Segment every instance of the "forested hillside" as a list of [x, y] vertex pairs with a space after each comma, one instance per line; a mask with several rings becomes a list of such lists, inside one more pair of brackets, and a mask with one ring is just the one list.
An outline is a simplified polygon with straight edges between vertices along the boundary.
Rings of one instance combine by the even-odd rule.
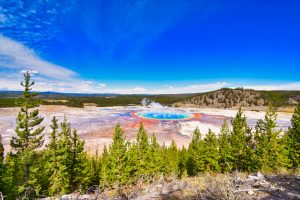
[[271, 103], [276, 107], [284, 107], [293, 106], [297, 105], [297, 104], [300, 99], [300, 91], [258, 91], [250, 89], [237, 88], [235, 89], [224, 88], [214, 91], [195, 95], [192, 97], [188, 97], [174, 105], [181, 106], [203, 107], [222, 108], [240, 108], [238, 107], [248, 108], [259, 109], [263, 107], [267, 107]]
[[[271, 101], [275, 108], [295, 107], [300, 99], [300, 91], [259, 91], [239, 88], [235, 89], [224, 88], [222, 89], [205, 93], [190, 94], [158, 95], [129, 95], [107, 94], [69, 94], [46, 92], [41, 94], [38, 98], [41, 99], [41, 104], [46, 105], [65, 105], [71, 107], [84, 107], [84, 104], [92, 104], [100, 107], [113, 106], [121, 106], [140, 105], [143, 98], [147, 98], [151, 101], [154, 101], [166, 106], [200, 107], [221, 108], [233, 108], [238, 109], [240, 106], [246, 109], [259, 110], [265, 110]], [[17, 98], [22, 93], [18, 92], [0, 92], [0, 107], [15, 107]]]

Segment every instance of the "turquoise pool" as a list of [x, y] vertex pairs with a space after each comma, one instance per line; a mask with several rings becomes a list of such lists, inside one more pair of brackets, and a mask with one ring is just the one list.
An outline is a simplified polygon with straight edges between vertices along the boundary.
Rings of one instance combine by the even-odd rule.
[[138, 116], [145, 118], [151, 119], [164, 120], [180, 120], [187, 119], [193, 116], [191, 115], [193, 114], [184, 113], [180, 113], [162, 112], [140, 112], [142, 113], [138, 113]]

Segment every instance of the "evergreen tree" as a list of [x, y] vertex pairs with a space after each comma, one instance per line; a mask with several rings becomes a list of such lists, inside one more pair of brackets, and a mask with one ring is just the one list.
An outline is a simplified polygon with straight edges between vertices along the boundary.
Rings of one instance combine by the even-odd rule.
[[118, 185], [118, 189], [120, 189], [121, 185], [125, 183], [127, 181], [127, 177], [125, 171], [124, 171], [126, 167], [126, 163], [127, 155], [126, 157], [127, 144], [125, 140], [124, 133], [120, 126], [119, 122], [115, 128], [113, 139], [113, 141], [111, 145], [109, 150], [109, 154], [107, 164], [107, 169], [109, 169], [107, 172], [107, 182], [110, 184], [117, 183]]
[[39, 109], [33, 109], [39, 106], [39, 101], [34, 98], [39, 94], [35, 92], [31, 92], [34, 81], [31, 81], [31, 76], [28, 71], [26, 74], [24, 74], [25, 81], [20, 83], [24, 88], [24, 90], [21, 98], [19, 98], [17, 103], [21, 108], [17, 118], [17, 126], [15, 130], [18, 137], [13, 137], [11, 141], [11, 146], [14, 151], [19, 155], [20, 163], [23, 169], [23, 178], [22, 182], [18, 184], [18, 192], [21, 194], [27, 190], [26, 194], [30, 194], [29, 190], [38, 193], [39, 187], [37, 184], [37, 181], [34, 175], [38, 170], [35, 165], [35, 151], [42, 146], [43, 142], [43, 137], [42, 133], [45, 127], [38, 127], [44, 119], [39, 116]]
[[204, 158], [205, 149], [204, 148], [204, 142], [201, 138], [201, 134], [198, 128], [197, 127], [193, 133], [193, 134], [191, 143], [189, 144], [188, 153], [188, 157], [186, 165], [188, 175], [190, 176], [194, 176], [205, 171]]
[[291, 122], [291, 126], [288, 130], [285, 137], [286, 141], [286, 147], [288, 150], [288, 157], [291, 162], [291, 167], [295, 169], [300, 167], [300, 103], [299, 103], [292, 117]]
[[231, 172], [233, 167], [233, 163], [232, 148], [230, 142], [230, 135], [231, 133], [226, 120], [224, 120], [224, 123], [221, 128], [219, 138], [219, 150], [220, 158], [219, 163], [221, 170], [221, 172]]
[[179, 178], [181, 178], [187, 175], [186, 164], [188, 156], [188, 152], [186, 148], [185, 149], [184, 145], [179, 153], [179, 163], [178, 161]]
[[72, 191], [70, 190], [72, 189], [71, 182], [71, 174], [70, 170], [71, 162], [71, 148], [72, 150], [71, 141], [71, 129], [70, 125], [65, 117], [63, 121], [60, 125], [61, 130], [58, 134], [58, 139], [57, 143], [58, 151], [56, 156], [57, 160], [57, 172], [56, 177], [51, 178], [54, 181], [51, 186], [53, 192], [56, 192], [53, 194], [60, 194], [58, 195], [65, 194]]
[[104, 146], [101, 157], [100, 161], [101, 163], [101, 167], [99, 176], [100, 180], [99, 182], [100, 186], [102, 186], [104, 189], [108, 183], [108, 178], [107, 180], [108, 174], [108, 169], [109, 171], [107, 164], [108, 166], [108, 157], [109, 155], [105, 144]]
[[78, 135], [76, 130], [75, 129], [72, 131], [71, 140], [71, 157], [70, 174], [70, 181], [72, 188], [72, 190], [75, 190], [82, 189], [81, 181], [83, 178], [84, 163], [86, 156], [84, 149], [84, 141], [80, 139]]
[[251, 129], [248, 125], [246, 121], [246, 118], [241, 108], [240, 108], [238, 112], [231, 122], [232, 126], [232, 132], [230, 138], [230, 143], [232, 148], [233, 164], [233, 169], [237, 170], [246, 171], [248, 170], [248, 165], [252, 162], [248, 161], [254, 156], [250, 154], [249, 148], [251, 148], [252, 136]]
[[86, 156], [85, 157], [83, 164], [84, 170], [83, 168], [82, 174], [82, 178], [81, 182], [82, 186], [82, 191], [85, 191], [90, 188], [88, 187], [94, 186], [99, 184], [100, 178], [99, 180], [100, 170], [100, 163], [98, 155], [93, 156], [92, 155]]
[[162, 157], [160, 153], [161, 151], [160, 145], [157, 142], [155, 135], [153, 134], [151, 138], [150, 143], [148, 150], [148, 155], [150, 155], [150, 160], [148, 164], [149, 172], [152, 176], [160, 174], [162, 171], [163, 158]]
[[0, 167], [3, 167], [4, 163], [4, 147], [2, 141], [2, 137], [0, 133]]
[[279, 129], [276, 123], [277, 115], [273, 107], [269, 105], [269, 108], [265, 116], [264, 120], [259, 120], [255, 128], [256, 153], [257, 159], [257, 163], [260, 169], [267, 172], [272, 171], [280, 170], [281, 168], [285, 167], [287, 162], [286, 158], [284, 154], [284, 146], [282, 142], [283, 141], [280, 137], [281, 129]]
[[144, 159], [144, 155], [141, 154], [139, 146], [137, 143], [130, 143], [128, 142], [127, 146], [128, 150], [126, 152], [126, 158], [127, 156], [126, 165], [124, 171], [124, 175], [125, 173], [128, 178], [127, 179], [127, 183], [131, 184], [136, 182], [141, 176], [141, 175], [145, 175], [146, 169], [147, 169], [145, 165]]
[[2, 141], [2, 137], [0, 133], [0, 191], [3, 191], [4, 185], [3, 179], [4, 177], [4, 147]]
[[[138, 132], [137, 137], [137, 144], [136, 148], [137, 158], [137, 163], [136, 163], [139, 176], [140, 175], [145, 175], [149, 173], [149, 164], [151, 156], [149, 154], [149, 150], [148, 152], [149, 146], [148, 135], [142, 123], [140, 123]], [[135, 148], [135, 146], [132, 146], [132, 148]], [[132, 156], [134, 156], [133, 154]]]
[[179, 151], [176, 144], [174, 140], [173, 141], [172, 139], [171, 144], [166, 150], [166, 153], [164, 154], [166, 158], [164, 159], [167, 171], [166, 169], [166, 174], [171, 174], [178, 175], [179, 173], [178, 165], [179, 161]]
[[8, 200], [9, 199], [17, 199], [18, 195], [19, 195], [18, 191], [19, 187], [19, 183], [23, 181], [23, 169], [20, 162], [19, 155], [18, 155], [10, 153], [6, 155], [5, 164], [5, 170], [2, 178], [3, 184], [4, 182], [3, 186], [2, 190], [1, 190]]
[[60, 155], [58, 143], [59, 138], [58, 137], [58, 121], [55, 116], [54, 116], [51, 122], [51, 126], [52, 130], [50, 134], [50, 142], [47, 146], [48, 153], [47, 170], [48, 174], [50, 175], [49, 180], [49, 193], [51, 196], [60, 194], [61, 192], [61, 188], [64, 183], [65, 179], [59, 174], [60, 172], [60, 162], [59, 158]]
[[204, 153], [205, 151], [204, 163], [206, 167], [206, 171], [208, 171], [219, 172], [220, 170], [219, 164], [218, 162], [220, 158], [219, 153], [219, 151], [218, 140], [216, 135], [210, 128], [204, 139]]

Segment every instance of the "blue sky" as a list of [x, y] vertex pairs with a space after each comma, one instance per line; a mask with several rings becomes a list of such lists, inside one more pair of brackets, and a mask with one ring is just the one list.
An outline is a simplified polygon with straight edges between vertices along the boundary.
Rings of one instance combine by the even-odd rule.
[[58, 0], [40, 1], [22, 0], [0, 0], [0, 90], [19, 90], [18, 82], [22, 79], [22, 72], [30, 70], [37, 82], [36, 89], [40, 91], [101, 93], [180, 93], [209, 91], [223, 87], [244, 87], [258, 89], [279, 90], [300, 90], [300, 1], [292, 0], [186, 0], [167, 1], [155, 0]]

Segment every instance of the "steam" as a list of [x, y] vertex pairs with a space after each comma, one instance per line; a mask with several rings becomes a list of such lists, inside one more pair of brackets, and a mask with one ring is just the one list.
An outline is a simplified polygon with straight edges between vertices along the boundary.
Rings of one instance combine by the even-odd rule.
[[179, 109], [161, 105], [161, 104], [150, 100], [146, 98], [144, 98], [143, 100], [142, 98], [141, 105], [146, 108], [144, 109], [138, 113], [138, 115], [146, 118], [164, 120], [178, 120], [185, 119], [191, 116], [191, 114]]
[[152, 101], [146, 98], [144, 98], [143, 100], [142, 98], [141, 104], [142, 106], [151, 108], [156, 109], [161, 109], [166, 108], [165, 106], [161, 105], [161, 104], [154, 101]]

